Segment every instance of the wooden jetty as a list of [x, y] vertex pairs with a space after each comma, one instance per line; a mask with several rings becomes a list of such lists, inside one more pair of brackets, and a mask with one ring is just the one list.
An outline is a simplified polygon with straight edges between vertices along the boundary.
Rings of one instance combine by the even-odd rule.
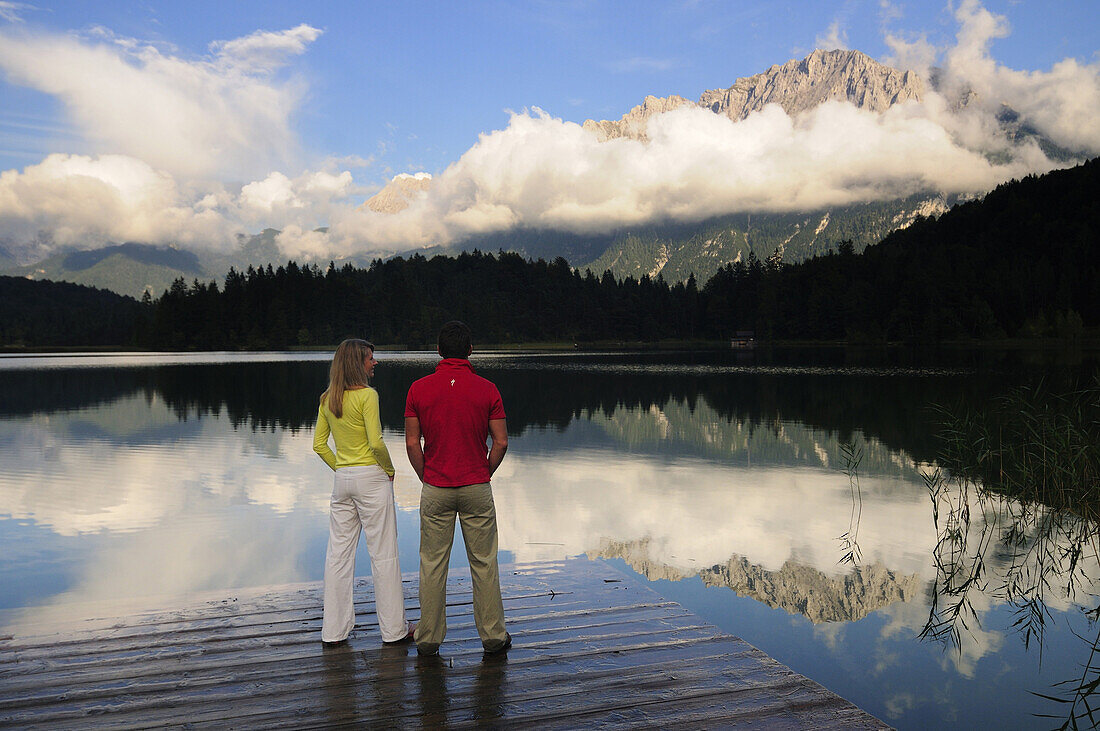
[[[507, 622], [515, 644], [506, 656], [485, 658], [473, 623], [468, 572], [452, 571], [448, 599], [449, 634], [437, 658], [419, 658], [413, 644], [383, 646], [377, 630], [370, 579], [357, 580], [357, 625], [348, 643], [332, 650], [320, 643], [321, 587], [317, 583], [265, 588], [159, 612], [86, 620], [61, 628], [19, 629], [0, 640], [0, 725], [24, 728], [139, 728], [143, 727], [306, 728], [345, 726], [436, 728], [531, 726], [542, 728], [694, 727], [799, 728], [886, 728], [882, 722], [809, 679], [800, 676], [742, 640], [723, 633], [675, 603], [603, 563], [581, 559], [501, 567]], [[415, 576], [406, 577], [405, 595], [412, 619], [417, 616]]]

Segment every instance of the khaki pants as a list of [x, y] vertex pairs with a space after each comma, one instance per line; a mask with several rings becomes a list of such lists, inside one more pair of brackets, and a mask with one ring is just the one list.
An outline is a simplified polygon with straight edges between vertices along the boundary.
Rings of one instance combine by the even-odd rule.
[[442, 643], [446, 634], [446, 585], [456, 517], [460, 520], [472, 577], [474, 617], [481, 641], [486, 650], [498, 650], [505, 642], [506, 634], [497, 560], [497, 532], [495, 510], [490, 483], [451, 488], [441, 488], [423, 483], [420, 505], [420, 579], [419, 592], [421, 615], [415, 637], [418, 647], [433, 651]]

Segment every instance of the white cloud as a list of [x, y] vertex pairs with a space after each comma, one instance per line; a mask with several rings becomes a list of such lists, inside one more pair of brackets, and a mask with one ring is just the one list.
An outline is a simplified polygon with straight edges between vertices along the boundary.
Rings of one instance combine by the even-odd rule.
[[308, 171], [292, 179], [276, 170], [262, 180], [250, 183], [242, 187], [239, 207], [233, 211], [243, 225], [254, 230], [268, 227], [281, 228], [292, 226], [309, 229], [322, 225], [333, 212], [336, 206], [350, 195], [359, 191], [349, 170], [336, 174], [325, 171]]
[[34, 6], [25, 3], [13, 2], [9, 0], [0, 0], [0, 19], [12, 23], [19, 23], [23, 22], [21, 11], [34, 9]]
[[1100, 150], [1100, 73], [1100, 62], [1081, 64], [1071, 57], [1056, 63], [1050, 71], [1018, 71], [998, 64], [989, 53], [990, 42], [1009, 35], [1010, 28], [1006, 19], [987, 10], [976, 0], [964, 0], [954, 14], [960, 26], [956, 45], [946, 51], [943, 64], [945, 85], [950, 93], [960, 94], [970, 91], [978, 93], [975, 102], [988, 114], [995, 113], [1005, 103], [1018, 112], [1029, 122], [1056, 142], [1073, 150], [1085, 150], [1094, 154]]
[[892, 22], [901, 18], [904, 16], [904, 10], [890, 0], [879, 0], [879, 19], [883, 26], [885, 26]]
[[0, 33], [0, 65], [9, 81], [59, 97], [94, 150], [134, 156], [156, 168], [189, 177], [238, 179], [288, 163], [297, 146], [289, 121], [305, 89], [300, 82], [276, 80], [271, 74], [293, 54], [300, 53], [321, 32], [305, 25], [283, 33], [260, 33], [217, 45], [218, 56], [208, 59], [189, 60], [129, 39], [98, 39], [56, 34]]
[[216, 53], [218, 60], [224, 67], [248, 73], [270, 73], [286, 64], [289, 56], [304, 54], [307, 46], [321, 36], [322, 30], [303, 24], [292, 29], [278, 32], [259, 31], [244, 37], [227, 41], [216, 41], [211, 44], [211, 50]]
[[[43, 230], [59, 243], [93, 245], [108, 239], [224, 245], [237, 233], [282, 228], [279, 244], [286, 255], [324, 257], [448, 244], [474, 234], [522, 226], [596, 232], [663, 219], [691, 220], [736, 211], [787, 211], [893, 198], [923, 191], [981, 193], [1010, 178], [1055, 167], [1034, 142], [1014, 143], [1005, 137], [996, 118], [1003, 102], [1020, 112], [1026, 122], [1069, 150], [1100, 151], [1100, 65], [1065, 59], [1046, 71], [1017, 71], [998, 64], [989, 53], [990, 42], [1010, 32], [1006, 21], [974, 0], [965, 0], [954, 10], [959, 32], [952, 48], [936, 48], [922, 36], [886, 35], [894, 64], [928, 75], [938, 65], [943, 93], [926, 90], [923, 102], [898, 105], [880, 116], [834, 101], [795, 118], [772, 106], [738, 123], [698, 108], [682, 108], [650, 119], [647, 144], [623, 138], [602, 142], [578, 125], [536, 110], [511, 115], [506, 128], [484, 134], [401, 213], [386, 215], [359, 209], [357, 200], [375, 189], [358, 185], [347, 168], [370, 166], [372, 159], [331, 157], [307, 168], [289, 160], [297, 145], [289, 120], [304, 91], [300, 84], [276, 78], [276, 72], [322, 33], [307, 25], [212, 44], [209, 58], [187, 61], [171, 50], [101, 34], [100, 39], [0, 33], [0, 65], [13, 80], [52, 94], [64, 101], [99, 156], [52, 155], [40, 164], [0, 175], [0, 223], [8, 235], [36, 237]], [[836, 48], [848, 45], [839, 20], [818, 43]], [[636, 56], [623, 66], [662, 68], [671, 61]], [[893, 18], [894, 5], [880, 3], [884, 19]], [[972, 92], [968, 105], [957, 104], [965, 92]], [[219, 180], [250, 181], [239, 187]]]
[[302, 202], [294, 194], [292, 183], [285, 175], [279, 172], [274, 172], [262, 181], [256, 181], [243, 186], [241, 194], [241, 201], [244, 206], [262, 212], [271, 212], [277, 207], [302, 207]]
[[829, 27], [826, 34], [817, 36], [815, 40], [815, 47], [824, 50], [833, 50], [837, 49], [844, 50], [849, 50], [847, 35], [846, 31], [840, 27], [840, 21], [834, 20]]
[[122, 241], [176, 242], [198, 246], [216, 245], [230, 238], [232, 226], [217, 209], [218, 192], [209, 192], [193, 202], [172, 176], [154, 169], [141, 160], [121, 155], [86, 156], [54, 154], [22, 171], [10, 170], [0, 173], [0, 220], [9, 236], [28, 238], [45, 229], [57, 245], [78, 245], [101, 244], [109, 240]]
[[366, 156], [354, 155], [336, 156], [330, 157], [325, 160], [322, 167], [328, 170], [346, 168], [367, 168], [373, 166], [375, 162], [374, 156]]
[[923, 104], [898, 105], [881, 116], [832, 101], [794, 120], [774, 105], [738, 123], [697, 107], [684, 107], [650, 119], [648, 144], [623, 138], [602, 142], [578, 125], [536, 111], [513, 115], [505, 129], [486, 134], [456, 162], [435, 178], [431, 189], [402, 212], [388, 216], [367, 211], [350, 212], [333, 219], [330, 231], [333, 246], [346, 253], [381, 247], [413, 247], [516, 226], [559, 228], [583, 233], [639, 224], [657, 218], [696, 219], [732, 211], [791, 211], [903, 196], [930, 189], [948, 192], [981, 192], [1006, 179], [1051, 165], [1036, 149], [1007, 164], [995, 164], [959, 145]]
[[331, 249], [328, 237], [322, 232], [315, 230], [307, 230], [296, 224], [289, 224], [276, 237], [276, 245], [290, 259], [304, 260], [324, 258]]
[[627, 73], [641, 71], [651, 72], [658, 71], [667, 71], [675, 68], [680, 65], [675, 59], [667, 58], [659, 58], [640, 56], [635, 56], [616, 61], [611, 64], [612, 71], [623, 73]]
[[[221, 248], [233, 244], [236, 235], [269, 227], [297, 226], [305, 231], [324, 224], [337, 206], [348, 197], [359, 192], [350, 172], [306, 171], [293, 179], [278, 171], [241, 187], [239, 193], [218, 183], [183, 183], [167, 172], [154, 169], [142, 160], [122, 155], [85, 156], [52, 154], [39, 164], [0, 173], [0, 216], [5, 234], [15, 240], [38, 239], [40, 256], [49, 254], [54, 246], [88, 248], [109, 242], [136, 241], [157, 244], [174, 243], [196, 248]], [[37, 234], [42, 230], [50, 233], [44, 242]]]
[[[430, 191], [399, 214], [387, 217], [364, 211], [344, 212], [332, 219], [331, 246], [340, 253], [447, 243], [472, 234], [518, 226], [559, 228], [579, 232], [602, 231], [664, 218], [689, 220], [734, 211], [786, 211], [893, 198], [930, 190], [951, 193], [981, 193], [1008, 179], [1056, 167], [1033, 141], [1014, 142], [1005, 136], [997, 117], [1004, 102], [1021, 113], [1025, 120], [1061, 146], [1094, 154], [1100, 149], [1100, 67], [1066, 59], [1047, 71], [1018, 72], [998, 64], [989, 54], [989, 42], [1010, 32], [1006, 21], [972, 0], [957, 7], [958, 36], [953, 48], [937, 49], [924, 37], [887, 36], [894, 63], [928, 78], [938, 63], [943, 93], [934, 92], [927, 83], [924, 102], [899, 105], [878, 116], [841, 103], [829, 103], [793, 119], [774, 106], [737, 123], [698, 109], [682, 108], [650, 119], [648, 144], [619, 138], [602, 144], [574, 124], [536, 111], [512, 115], [507, 128], [489, 133], [434, 180]], [[847, 46], [838, 21], [818, 43], [827, 47]], [[961, 108], [957, 101], [967, 91], [978, 93]], [[894, 6], [882, 4], [884, 18], [896, 17]]]
[[324, 199], [345, 196], [352, 187], [352, 176], [347, 170], [335, 175], [324, 171], [307, 174], [304, 178], [303, 188], [306, 194], [320, 197]]
[[938, 51], [927, 39], [923, 34], [910, 41], [897, 35], [887, 34], [885, 38], [885, 43], [891, 50], [891, 55], [882, 61], [887, 64], [902, 70], [913, 70], [925, 80], [930, 79], [930, 72], [937, 60]]

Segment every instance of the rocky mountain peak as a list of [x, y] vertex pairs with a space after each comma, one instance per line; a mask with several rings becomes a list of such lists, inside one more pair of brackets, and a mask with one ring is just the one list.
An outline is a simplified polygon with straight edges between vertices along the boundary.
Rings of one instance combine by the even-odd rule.
[[771, 103], [779, 104], [788, 115], [794, 116], [831, 100], [846, 101], [860, 108], [875, 112], [883, 112], [894, 104], [910, 100], [920, 100], [924, 90], [922, 81], [914, 72], [898, 70], [880, 63], [858, 51], [816, 50], [804, 59], [773, 66], [764, 73], [739, 80], [728, 89], [705, 91], [698, 104], [737, 121]]
[[634, 139], [646, 140], [646, 125], [650, 117], [687, 105], [693, 105], [692, 101], [680, 96], [659, 97], [647, 95], [641, 104], [630, 110], [619, 120], [586, 120], [583, 125], [584, 129], [595, 132], [602, 141], [622, 137], [628, 137]]
[[[830, 100], [841, 100], [872, 112], [883, 112], [894, 104], [923, 98], [924, 82], [913, 71], [901, 71], [880, 63], [860, 51], [816, 50], [805, 58], [773, 66], [763, 73], [739, 79], [729, 88], [704, 91], [697, 103], [678, 95], [663, 97], [647, 95], [643, 101], [617, 120], [586, 120], [582, 127], [596, 134], [601, 141], [623, 137], [647, 142], [647, 124], [651, 117], [686, 106], [699, 106], [738, 122], [769, 104], [779, 104], [790, 116], [796, 116]], [[398, 175], [363, 205], [370, 210], [382, 213], [396, 213], [406, 208], [416, 195], [429, 189], [432, 177], [426, 173]]]
[[[924, 92], [924, 83], [913, 71], [901, 71], [880, 63], [858, 51], [816, 50], [805, 58], [773, 66], [763, 73], [739, 79], [729, 88], [704, 91], [697, 105], [738, 122], [769, 104], [779, 104], [788, 115], [795, 116], [830, 100], [846, 101], [860, 108], [875, 112], [883, 112], [894, 104], [910, 100], [920, 100]], [[584, 127], [595, 132], [604, 140], [622, 137], [646, 140], [645, 128], [650, 117], [689, 103], [684, 97], [672, 96], [665, 98], [649, 97], [617, 121], [585, 121]]]
[[408, 207], [410, 202], [417, 194], [429, 190], [431, 183], [431, 175], [427, 173], [418, 173], [414, 175], [402, 173], [396, 176], [374, 196], [367, 200], [363, 205], [371, 211], [390, 214], [398, 212]]

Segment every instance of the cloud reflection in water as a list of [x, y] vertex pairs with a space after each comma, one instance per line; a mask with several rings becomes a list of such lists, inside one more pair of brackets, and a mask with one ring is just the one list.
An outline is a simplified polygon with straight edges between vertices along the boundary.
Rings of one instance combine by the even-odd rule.
[[[864, 653], [868, 676], [895, 677], [910, 660], [915, 637], [927, 619], [937, 537], [927, 493], [912, 454], [927, 454], [927, 444], [905, 442], [908, 432], [868, 418], [874, 401], [894, 403], [887, 381], [870, 381], [875, 391], [848, 380], [837, 423], [875, 424], [894, 437], [892, 444], [856, 430], [829, 427], [829, 411], [807, 417], [793, 408], [805, 393], [820, 392], [817, 381], [778, 380], [754, 382], [752, 374], [652, 375], [603, 375], [526, 371], [522, 364], [494, 375], [510, 395], [511, 450], [494, 482], [502, 551], [518, 562], [584, 554], [620, 559], [648, 578], [697, 583], [732, 606], [737, 594], [789, 614], [771, 617], [768, 631], [807, 632], [831, 659], [849, 645], [861, 626], [876, 626], [874, 645]], [[312, 452], [309, 413], [324, 362], [301, 367], [253, 365], [223, 371], [210, 364], [121, 375], [101, 368], [90, 390], [70, 371], [69, 392], [51, 393], [50, 408], [41, 408], [31, 375], [17, 381], [27, 396], [0, 418], [0, 542], [19, 542], [21, 565], [0, 565], [22, 597], [5, 622], [9, 628], [135, 609], [206, 592], [320, 579], [331, 474]], [[971, 598], [980, 624], [964, 635], [958, 651], [935, 656], [954, 675], [979, 679], [982, 658], [1003, 656], [1009, 647], [1005, 597], [994, 590], [1013, 565], [989, 555], [986, 587]], [[396, 490], [403, 570], [415, 571], [419, 487], [403, 453], [398, 393], [428, 366], [391, 364], [382, 384], [385, 436], [398, 469]], [[853, 500], [840, 446], [842, 431], [863, 449], [859, 567], [843, 564], [839, 536], [850, 528]], [[901, 718], [928, 701], [896, 687], [880, 708]], [[61, 576], [61, 589], [26, 590], [31, 571]], [[1065, 592], [1053, 590], [1043, 598], [1051, 611], [1068, 611], [1077, 605]], [[1092, 562], [1077, 598], [1095, 591], [1100, 570]], [[973, 508], [974, 536], [995, 517]], [[530, 394], [558, 394], [553, 404], [519, 390], [534, 380]]]

